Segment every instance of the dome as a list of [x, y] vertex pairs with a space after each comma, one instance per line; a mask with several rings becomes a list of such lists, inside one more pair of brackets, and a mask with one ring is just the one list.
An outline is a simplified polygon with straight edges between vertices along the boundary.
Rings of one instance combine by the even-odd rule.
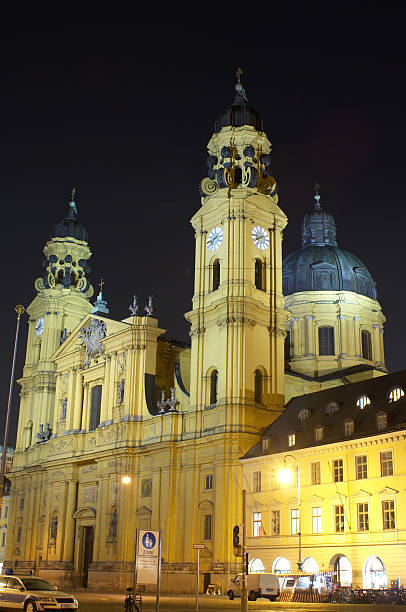
[[360, 259], [354, 255], [338, 247], [336, 240], [336, 228], [333, 216], [320, 207], [320, 196], [316, 193], [314, 210], [305, 216], [302, 226], [302, 248], [287, 256], [283, 261], [283, 292], [285, 296], [298, 292], [313, 291], [351, 291], [375, 300], [377, 299], [375, 283], [369, 271]]
[[69, 210], [64, 219], [53, 226], [51, 233], [51, 238], [58, 237], [62, 238], [71, 237], [81, 241], [88, 242], [88, 234], [86, 228], [77, 220], [77, 212], [75, 202], [71, 201], [69, 205], [70, 206]]
[[245, 90], [241, 82], [237, 71], [238, 80], [235, 86], [236, 94], [233, 104], [222, 113], [215, 121], [215, 133], [218, 133], [224, 127], [230, 126], [237, 127], [241, 127], [245, 125], [249, 125], [253, 127], [258, 131], [263, 131], [263, 123], [261, 115], [256, 111], [248, 106], [248, 100], [246, 96]]

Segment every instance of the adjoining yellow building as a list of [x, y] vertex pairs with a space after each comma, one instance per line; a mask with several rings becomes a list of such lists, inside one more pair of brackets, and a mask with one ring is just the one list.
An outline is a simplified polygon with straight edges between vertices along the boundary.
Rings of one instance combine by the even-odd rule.
[[[90, 251], [86, 230], [79, 221], [73, 196], [66, 217], [56, 225], [44, 248], [45, 272], [35, 283], [37, 295], [27, 309], [29, 320], [27, 351], [21, 384], [21, 400], [10, 504], [10, 523], [5, 566], [34, 571], [61, 586], [76, 585], [118, 590], [131, 583], [134, 566], [136, 528], [162, 530], [162, 589], [168, 591], [193, 591], [195, 587], [195, 542], [206, 545], [201, 554], [201, 589], [214, 582], [226, 587], [230, 575], [238, 571], [239, 559], [233, 555], [232, 528], [241, 521], [242, 456], [258, 442], [265, 428], [284, 412], [286, 380], [288, 398], [385, 371], [381, 331], [384, 319], [375, 295], [363, 290], [364, 267], [356, 285], [290, 289], [285, 302], [282, 290], [282, 233], [288, 219], [279, 206], [275, 179], [271, 172], [271, 144], [263, 129], [261, 116], [249, 106], [243, 86], [238, 79], [234, 103], [217, 119], [208, 147], [208, 175], [200, 184], [201, 206], [191, 220], [196, 239], [193, 305], [186, 317], [190, 324], [191, 346], [168, 339], [153, 315], [153, 303], [141, 304], [131, 297], [130, 316], [113, 321], [101, 290], [94, 305], [89, 301], [94, 292], [88, 280]], [[324, 359], [316, 342], [316, 326], [332, 326], [338, 333], [335, 350]], [[364, 329], [372, 334], [378, 324], [373, 353], [359, 354]], [[285, 376], [285, 338], [289, 330], [291, 351], [289, 370]], [[309, 219], [310, 234], [315, 221], [325, 213], [316, 210]]]
[[[296, 571], [300, 559], [304, 571], [332, 570], [337, 572], [336, 579], [340, 585], [375, 588], [406, 583], [406, 517], [402, 509], [406, 501], [405, 446], [406, 436], [406, 371], [291, 399], [282, 415], [266, 431], [260, 441], [244, 457], [244, 483], [248, 490], [249, 528], [248, 546], [252, 571]], [[278, 476], [282, 467], [289, 469], [293, 481], [283, 484]], [[299, 560], [299, 542], [302, 550]]]

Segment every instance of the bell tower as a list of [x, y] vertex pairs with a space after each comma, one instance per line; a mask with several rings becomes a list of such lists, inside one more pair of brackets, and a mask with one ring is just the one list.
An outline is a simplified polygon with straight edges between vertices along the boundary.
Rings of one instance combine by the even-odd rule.
[[34, 282], [37, 295], [27, 309], [29, 316], [28, 338], [23, 376], [19, 382], [22, 388], [18, 431], [17, 436], [17, 450], [24, 450], [36, 442], [35, 436], [40, 427], [52, 422], [55, 388], [55, 366], [50, 358], [64, 340], [93, 307], [89, 300], [93, 293], [93, 289], [87, 277], [90, 271], [88, 261], [91, 256], [86, 228], [78, 221], [74, 189], [67, 213], [64, 219], [53, 227], [50, 238], [43, 250], [45, 257], [43, 261], [44, 274]]
[[215, 408], [219, 409], [218, 431], [255, 434], [282, 411], [284, 403], [284, 342], [287, 315], [284, 309], [282, 290], [282, 232], [287, 223], [287, 217], [279, 207], [276, 182], [271, 173], [271, 144], [263, 129], [261, 116], [249, 106], [239, 70], [237, 74], [235, 102], [216, 121], [215, 130], [208, 144], [208, 176], [200, 183], [201, 207], [191, 220], [196, 240], [193, 310], [186, 315], [191, 325], [192, 348], [191, 353], [192, 368], [190, 402], [191, 408], [200, 411]]

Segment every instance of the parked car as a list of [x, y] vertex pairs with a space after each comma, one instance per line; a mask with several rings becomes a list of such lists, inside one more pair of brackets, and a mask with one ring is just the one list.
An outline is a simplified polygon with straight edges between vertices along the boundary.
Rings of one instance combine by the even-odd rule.
[[[280, 587], [278, 575], [262, 573], [263, 574], [247, 574], [247, 592], [249, 601], [254, 601], [259, 597], [266, 598], [272, 601], [276, 600], [280, 592]], [[228, 585], [227, 594], [230, 600], [237, 596], [241, 596], [242, 576], [239, 574], [232, 579]]]
[[37, 612], [48, 610], [70, 609], [75, 611], [78, 607], [78, 602], [73, 596], [64, 592], [60, 591], [46, 581], [39, 577], [34, 576], [14, 575], [0, 575], [0, 608], [11, 608], [22, 609], [26, 612]]

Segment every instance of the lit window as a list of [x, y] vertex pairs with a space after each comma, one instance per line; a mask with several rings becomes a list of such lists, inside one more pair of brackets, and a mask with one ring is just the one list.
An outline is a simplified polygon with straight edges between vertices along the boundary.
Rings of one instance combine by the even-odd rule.
[[377, 426], [378, 430], [382, 430], [386, 428], [387, 426], [387, 414], [385, 413], [378, 413], [376, 416]]
[[204, 518], [204, 540], [211, 540], [212, 538], [212, 515], [205, 515]]
[[208, 490], [212, 489], [213, 487], [213, 476], [212, 474], [209, 474], [205, 475], [205, 489]]
[[338, 402], [332, 401], [334, 402], [329, 402], [327, 406], [325, 411], [328, 416], [332, 416], [332, 415], [340, 410], [340, 404], [339, 406]]
[[262, 524], [261, 513], [253, 513], [253, 535], [254, 537], [258, 537], [262, 535]]
[[367, 457], [368, 456], [365, 455], [361, 456], [356, 456], [355, 459], [355, 465], [356, 479], [365, 479], [368, 477], [367, 472]]
[[349, 436], [353, 434], [354, 432], [354, 423], [352, 420], [348, 420], [344, 422], [344, 432], [346, 436]]
[[405, 396], [404, 388], [400, 387], [395, 387], [390, 391], [389, 396], [389, 402], [395, 402], [399, 400], [400, 398]]
[[265, 452], [269, 452], [270, 448], [270, 439], [268, 438], [264, 438], [262, 441], [262, 451]]
[[336, 459], [335, 461], [334, 459], [332, 463], [333, 467], [333, 478], [334, 482], [342, 482], [343, 480], [343, 459]]
[[305, 408], [299, 411], [301, 412], [298, 413], [298, 417], [297, 417], [300, 422], [302, 422], [307, 419], [310, 418], [311, 414], [309, 409]]
[[381, 476], [386, 476], [393, 475], [393, 458], [392, 451], [386, 451], [380, 453], [380, 458]]
[[363, 395], [359, 397], [356, 403], [356, 406], [361, 410], [363, 410], [365, 407], [366, 406], [371, 404], [371, 402], [370, 398], [366, 395]]
[[323, 326], [318, 329], [319, 345], [319, 355], [335, 355], [334, 336], [334, 328], [329, 326]]
[[362, 357], [367, 360], [372, 360], [372, 349], [371, 334], [370, 332], [366, 330], [362, 330], [361, 334], [362, 352]]
[[340, 533], [344, 532], [344, 507], [343, 505], [339, 505], [334, 507], [335, 532]]
[[320, 462], [315, 462], [310, 464], [311, 466], [311, 483], [312, 485], [316, 485], [320, 484], [321, 479], [320, 478]]
[[357, 506], [358, 527], [358, 531], [368, 531], [369, 529], [369, 520], [368, 507], [368, 503], [358, 503]]
[[313, 507], [312, 510], [312, 533], [321, 533], [321, 507]]
[[296, 442], [295, 437], [295, 433], [290, 433], [288, 436], [288, 446], [290, 447], [294, 446]]
[[292, 509], [291, 512], [291, 534], [296, 536], [299, 532], [299, 510], [297, 509]]
[[256, 492], [260, 492], [261, 490], [261, 471], [255, 471], [253, 474], [253, 491]]
[[387, 501], [382, 501], [383, 530], [391, 529], [395, 529], [395, 517], [394, 500], [389, 500]]
[[280, 511], [278, 510], [273, 510], [271, 513], [271, 531], [272, 535], [279, 535], [280, 533]]

